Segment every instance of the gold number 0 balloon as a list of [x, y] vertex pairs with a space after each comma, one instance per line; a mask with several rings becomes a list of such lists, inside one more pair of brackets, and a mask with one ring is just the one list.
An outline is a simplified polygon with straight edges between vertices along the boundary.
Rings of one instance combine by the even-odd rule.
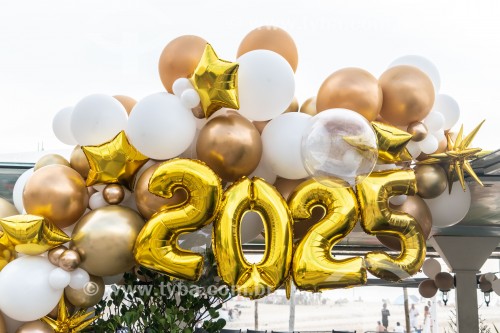
[[[227, 284], [234, 286], [239, 294], [254, 299], [262, 297], [278, 288], [288, 276], [292, 257], [292, 240], [291, 217], [285, 201], [273, 186], [267, 184], [264, 180], [257, 178], [251, 179], [243, 178], [229, 187], [225, 193], [220, 214], [214, 226], [213, 241], [214, 251], [218, 266], [219, 275]], [[265, 229], [266, 246], [263, 259], [258, 264], [251, 264], [246, 261], [242, 251], [240, 233], [242, 219], [245, 213], [251, 210], [257, 212], [262, 218]]]
[[341, 180], [332, 178], [324, 181], [330, 184], [321, 184], [312, 179], [301, 183], [292, 194], [288, 201], [295, 224], [310, 218], [313, 210], [317, 205], [325, 209], [325, 216], [309, 230], [296, 249], [293, 258], [293, 276], [295, 283], [300, 289], [318, 292], [323, 289], [338, 288], [343, 288], [356, 285], [362, 285], [366, 283], [366, 270], [363, 263], [363, 258], [359, 257], [337, 260], [332, 258], [331, 251], [332, 247], [351, 232], [357, 222], [359, 215], [358, 204], [353, 190]]
[[366, 255], [365, 262], [367, 269], [374, 275], [380, 278], [392, 281], [400, 281], [416, 273], [422, 265], [426, 255], [426, 249], [425, 242], [421, 228], [413, 217], [403, 212], [391, 211], [388, 204], [388, 200], [391, 196], [407, 194], [413, 196], [416, 192], [416, 181], [414, 172], [410, 170], [387, 170], [389, 171], [374, 172], [357, 185], [357, 193], [361, 208], [362, 220], [361, 224], [366, 233], [373, 235], [383, 235], [396, 237], [401, 240], [401, 253], [395, 259], [384, 252], [371, 252]]
[[153, 215], [142, 230], [137, 239], [134, 251], [136, 262], [148, 268], [165, 273], [174, 277], [189, 280], [195, 280], [199, 278], [203, 267], [203, 256], [180, 248], [178, 244], [178, 238], [181, 234], [195, 231], [212, 222], [218, 211], [220, 206], [222, 191], [220, 180], [212, 170], [204, 164], [198, 161], [183, 159], [176, 159], [165, 162], [159, 166], [151, 177], [149, 184], [149, 191], [154, 194], [166, 198], [172, 197], [175, 190], [180, 188], [186, 190], [188, 198], [186, 202], [168, 208]]

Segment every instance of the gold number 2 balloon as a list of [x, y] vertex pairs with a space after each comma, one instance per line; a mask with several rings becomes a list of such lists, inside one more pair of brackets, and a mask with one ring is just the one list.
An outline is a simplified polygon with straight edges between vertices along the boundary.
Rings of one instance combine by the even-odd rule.
[[217, 175], [207, 166], [199, 161], [183, 159], [173, 159], [160, 165], [152, 175], [149, 184], [149, 192], [164, 198], [171, 198], [176, 190], [185, 190], [188, 197], [187, 201], [181, 204], [169, 207], [153, 215], [142, 230], [137, 239], [134, 251], [136, 262], [148, 268], [165, 273], [173, 277], [190, 280], [197, 280], [201, 274], [203, 266], [203, 256], [179, 247], [178, 238], [181, 234], [195, 231], [211, 223], [219, 210], [222, 193], [221, 182]]
[[[219, 275], [227, 284], [234, 286], [239, 294], [254, 299], [262, 297], [278, 288], [288, 276], [292, 257], [292, 238], [291, 217], [285, 201], [276, 189], [258, 177], [253, 179], [243, 178], [233, 184], [225, 191], [221, 212], [214, 226], [213, 239], [214, 251], [218, 266]], [[257, 212], [264, 222], [266, 245], [263, 259], [257, 264], [247, 263], [242, 251], [240, 232], [243, 215], [249, 211]]]
[[367, 269], [374, 275], [380, 278], [392, 281], [400, 281], [416, 273], [421, 267], [426, 255], [426, 249], [424, 237], [420, 226], [413, 217], [403, 212], [393, 211], [389, 208], [388, 199], [392, 196], [407, 194], [414, 195], [417, 191], [414, 170], [387, 170], [389, 171], [374, 172], [357, 185], [357, 193], [361, 208], [362, 220], [361, 224], [366, 233], [373, 235], [381, 235], [397, 237], [401, 242], [401, 252], [399, 256], [393, 258], [384, 252], [371, 252], [366, 255], [365, 262]]
[[293, 277], [296, 285], [301, 289], [317, 292], [323, 289], [342, 288], [358, 285], [364, 285], [367, 279], [366, 272], [363, 262], [363, 258], [357, 257], [339, 260], [334, 259], [331, 254], [332, 247], [349, 234], [357, 222], [359, 217], [358, 203], [354, 192], [347, 183], [339, 179], [331, 178], [322, 184], [312, 179], [303, 182], [295, 189], [288, 201], [295, 224], [311, 218], [312, 210], [318, 206], [324, 208], [325, 216], [309, 230], [296, 249], [293, 258]]

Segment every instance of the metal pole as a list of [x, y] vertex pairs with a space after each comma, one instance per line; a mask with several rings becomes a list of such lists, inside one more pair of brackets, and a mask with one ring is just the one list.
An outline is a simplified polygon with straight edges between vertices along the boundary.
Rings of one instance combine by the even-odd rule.
[[289, 324], [289, 331], [292, 332], [294, 331], [295, 317], [295, 292], [296, 290], [294, 285], [292, 281], [291, 283], [290, 288], [291, 289], [290, 296], [290, 301], [289, 299], [290, 305]]
[[258, 330], [259, 325], [258, 322], [258, 300], [255, 300], [254, 303], [254, 329], [257, 330]]
[[405, 320], [406, 332], [411, 332], [410, 322], [409, 313], [408, 295], [407, 288], [405, 287], [403, 287], [404, 299], [404, 300]]

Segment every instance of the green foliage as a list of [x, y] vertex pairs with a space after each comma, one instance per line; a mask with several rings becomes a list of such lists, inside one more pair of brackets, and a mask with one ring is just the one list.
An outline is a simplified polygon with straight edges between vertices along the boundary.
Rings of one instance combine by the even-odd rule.
[[101, 301], [96, 307], [96, 315], [102, 316], [90, 327], [89, 331], [97, 333], [109, 333], [121, 328], [128, 328], [129, 330], [123, 332], [144, 333], [158, 333], [162, 332], [179, 333], [193, 333], [196, 327], [200, 327], [208, 333], [217, 333], [227, 324], [224, 319], [219, 318], [219, 310], [225, 302], [231, 298], [228, 288], [222, 284], [216, 270], [215, 260], [211, 252], [206, 252], [205, 268], [202, 276], [199, 281], [191, 282], [173, 279], [165, 275], [141, 267], [136, 274], [129, 273], [125, 274], [125, 286], [113, 286], [113, 292], [111, 296]]

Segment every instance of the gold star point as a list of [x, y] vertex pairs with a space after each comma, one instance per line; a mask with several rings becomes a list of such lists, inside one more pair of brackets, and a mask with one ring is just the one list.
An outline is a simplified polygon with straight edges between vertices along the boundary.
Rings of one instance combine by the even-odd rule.
[[412, 158], [406, 146], [411, 139], [412, 135], [393, 126], [373, 121], [375, 122], [371, 122], [372, 127], [376, 135], [379, 155], [379, 159], [388, 162], [398, 162], [411, 161]]
[[98, 184], [109, 184], [116, 183], [124, 185], [130, 188], [133, 178], [136, 173], [150, 158], [142, 154], [134, 147], [130, 144], [124, 132], [122, 130], [115, 138], [110, 141], [98, 146], [86, 146], [82, 147], [89, 163], [90, 169], [86, 182], [87, 186]]
[[40, 319], [48, 324], [54, 331], [56, 333], [74, 333], [81, 332], [85, 328], [89, 326], [95, 319], [93, 310], [88, 312], [84, 309], [78, 311], [72, 315], [70, 315], [70, 312], [65, 303], [64, 294], [59, 302], [58, 309], [58, 314], [57, 319], [50, 318], [48, 315]]
[[206, 118], [219, 109], [225, 107], [233, 109], [239, 109], [238, 93], [237, 86], [237, 75], [239, 64], [223, 60], [219, 58], [210, 44], [206, 44], [205, 50], [199, 63], [190, 79], [195, 89], [199, 94], [202, 108]]

